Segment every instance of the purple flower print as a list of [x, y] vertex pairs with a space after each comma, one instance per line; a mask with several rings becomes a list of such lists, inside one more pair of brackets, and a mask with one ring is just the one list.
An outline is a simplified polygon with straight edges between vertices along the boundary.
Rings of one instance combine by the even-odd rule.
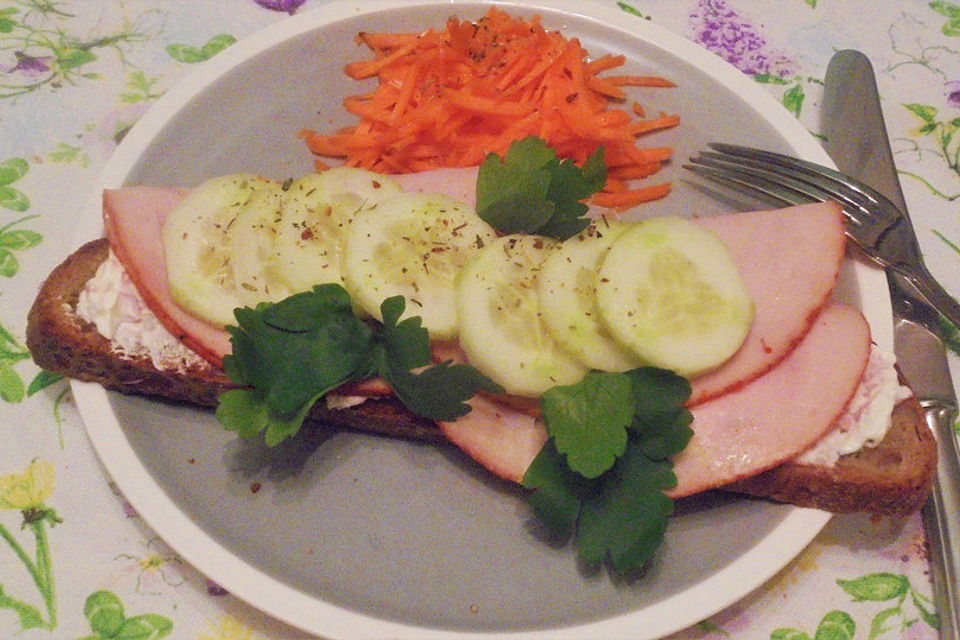
[[29, 77], [36, 77], [46, 73], [51, 69], [45, 60], [53, 59], [49, 57], [37, 57], [29, 55], [21, 51], [15, 51], [14, 54], [16, 61], [16, 65], [4, 67], [3, 71], [7, 73], [15, 73], [19, 72]]
[[689, 23], [695, 40], [745, 73], [751, 75], [769, 75], [783, 78], [792, 75], [794, 63], [784, 54], [771, 48], [763, 36], [750, 22], [745, 20], [734, 10], [728, 6], [726, 0], [699, 0], [689, 16]]
[[267, 9], [275, 11], [284, 11], [291, 15], [295, 13], [298, 8], [306, 1], [304, 0], [254, 0], [258, 5]]
[[225, 596], [229, 594], [229, 592], [213, 580], [207, 579], [207, 591], [209, 595], [214, 596]]
[[960, 80], [946, 82], [947, 100], [948, 105], [955, 108], [960, 108]]

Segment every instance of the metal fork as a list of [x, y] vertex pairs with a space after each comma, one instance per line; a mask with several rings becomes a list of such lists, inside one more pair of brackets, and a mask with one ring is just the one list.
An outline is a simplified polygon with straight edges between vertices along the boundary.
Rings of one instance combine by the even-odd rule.
[[833, 200], [840, 204], [845, 214], [847, 235], [870, 257], [878, 263], [899, 273], [912, 283], [934, 308], [956, 326], [960, 327], [960, 305], [933, 277], [925, 265], [910, 222], [889, 199], [864, 184], [825, 166], [782, 154], [729, 144], [710, 143], [711, 149], [691, 158], [684, 168], [722, 183], [739, 187], [758, 194], [766, 199], [785, 204], [800, 204]]

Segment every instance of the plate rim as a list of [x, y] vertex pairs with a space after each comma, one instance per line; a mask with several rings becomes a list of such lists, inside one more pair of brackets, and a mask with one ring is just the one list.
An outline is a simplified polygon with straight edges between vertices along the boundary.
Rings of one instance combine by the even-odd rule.
[[[136, 455], [109, 403], [110, 393], [95, 383], [71, 381], [71, 386], [84, 426], [106, 471], [147, 524], [193, 566], [249, 605], [300, 630], [335, 638], [378, 638], [387, 635], [400, 639], [501, 638], [515, 640], [531, 640], [549, 632], [556, 638], [580, 638], [585, 634], [616, 638], [627, 633], [635, 640], [663, 637], [704, 619], [746, 596], [784, 568], [812, 541], [832, 517], [828, 512], [793, 507], [783, 521], [751, 550], [697, 584], [645, 609], [568, 627], [515, 631], [476, 632], [423, 627], [376, 618], [323, 601], [288, 585], [254, 567], [222, 546], [177, 508]], [[215, 80], [251, 57], [295, 36], [336, 21], [388, 9], [421, 6], [480, 4], [475, 0], [337, 0], [279, 21], [253, 32], [182, 78], [143, 115], [113, 153], [98, 176], [83, 207], [78, 232], [80, 238], [102, 237], [101, 190], [122, 185], [141, 153], [169, 119]], [[834, 166], [826, 151], [792, 114], [749, 78], [715, 54], [665, 28], [643, 20], [630, 21], [629, 29], [616, 22], [625, 13], [591, 0], [504, 0], [485, 5], [557, 12], [597, 22], [608, 28], [651, 44], [688, 63], [739, 94], [759, 116], [774, 127], [796, 154], [828, 166]], [[877, 317], [891, 317], [888, 300], [869, 300]], [[880, 346], [892, 345], [892, 337], [880, 327], [871, 327]], [[853, 264], [859, 282], [875, 270], [860, 263]], [[717, 595], [729, 591], [732, 578], [742, 585], [733, 597]], [[773, 556], [779, 559], [771, 564], [765, 559]]]

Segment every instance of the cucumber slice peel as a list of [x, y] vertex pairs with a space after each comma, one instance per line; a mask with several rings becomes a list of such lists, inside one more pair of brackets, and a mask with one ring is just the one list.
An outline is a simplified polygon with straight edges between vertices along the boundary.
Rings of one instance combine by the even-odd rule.
[[753, 316], [753, 303], [736, 267], [725, 247], [715, 234], [685, 219], [668, 216], [641, 221], [620, 236], [611, 246], [599, 270], [597, 286], [597, 305], [604, 323], [612, 336], [646, 363], [668, 369], [689, 378], [708, 372], [723, 363], [739, 348], [749, 331]]
[[335, 167], [320, 173], [309, 174], [294, 181], [286, 188], [281, 223], [277, 225], [276, 243], [280, 259], [278, 266], [279, 273], [293, 292], [306, 291], [316, 284], [332, 282], [342, 284], [342, 252], [346, 231], [355, 215], [361, 211], [375, 207], [381, 202], [402, 192], [400, 185], [395, 180], [363, 169], [347, 167]]
[[277, 302], [294, 293], [279, 274], [279, 255], [276, 242], [278, 221], [283, 209], [284, 193], [279, 182], [256, 190], [238, 212], [236, 219], [230, 228], [229, 235], [234, 280], [239, 299], [246, 306], [255, 307], [258, 303], [268, 301]]
[[495, 231], [477, 216], [472, 207], [439, 194], [402, 193], [356, 215], [345, 238], [343, 261], [343, 274], [346, 288], [357, 305], [374, 318], [382, 321], [380, 306], [384, 299], [400, 294], [408, 301], [403, 317], [419, 316], [433, 339], [445, 340], [457, 337], [459, 326], [455, 297], [455, 278], [477, 248], [495, 239]]
[[520, 396], [537, 397], [553, 386], [573, 383], [581, 379], [588, 369], [557, 343], [541, 320], [536, 281], [538, 270], [554, 244], [552, 240], [537, 236], [515, 234], [499, 238], [485, 247], [464, 267], [458, 279], [457, 300], [460, 322], [460, 345], [472, 365], [499, 384], [509, 393]]
[[642, 365], [636, 355], [624, 348], [611, 337], [600, 317], [596, 302], [596, 288], [598, 269], [610, 246], [629, 226], [625, 223], [602, 221], [593, 225], [583, 232], [564, 241], [554, 249], [543, 263], [538, 279], [537, 291], [543, 322], [556, 340], [587, 367], [598, 370], [622, 372]]
[[175, 302], [190, 313], [213, 324], [222, 326], [234, 322], [233, 310], [242, 303], [234, 280], [230, 239], [230, 230], [243, 206], [255, 190], [274, 185], [274, 181], [251, 174], [231, 174], [206, 180], [188, 194], [181, 203], [169, 213], [164, 223], [162, 234], [170, 291]]

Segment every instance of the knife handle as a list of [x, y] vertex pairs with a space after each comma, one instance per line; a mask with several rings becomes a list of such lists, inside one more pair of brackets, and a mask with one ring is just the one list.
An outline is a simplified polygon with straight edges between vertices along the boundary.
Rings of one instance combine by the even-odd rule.
[[936, 436], [939, 457], [933, 490], [930, 500], [923, 510], [923, 518], [928, 537], [931, 569], [934, 583], [935, 604], [939, 616], [941, 640], [960, 640], [960, 551], [960, 457], [960, 450], [954, 428], [956, 409], [952, 406], [936, 404], [923, 407], [927, 422]]

